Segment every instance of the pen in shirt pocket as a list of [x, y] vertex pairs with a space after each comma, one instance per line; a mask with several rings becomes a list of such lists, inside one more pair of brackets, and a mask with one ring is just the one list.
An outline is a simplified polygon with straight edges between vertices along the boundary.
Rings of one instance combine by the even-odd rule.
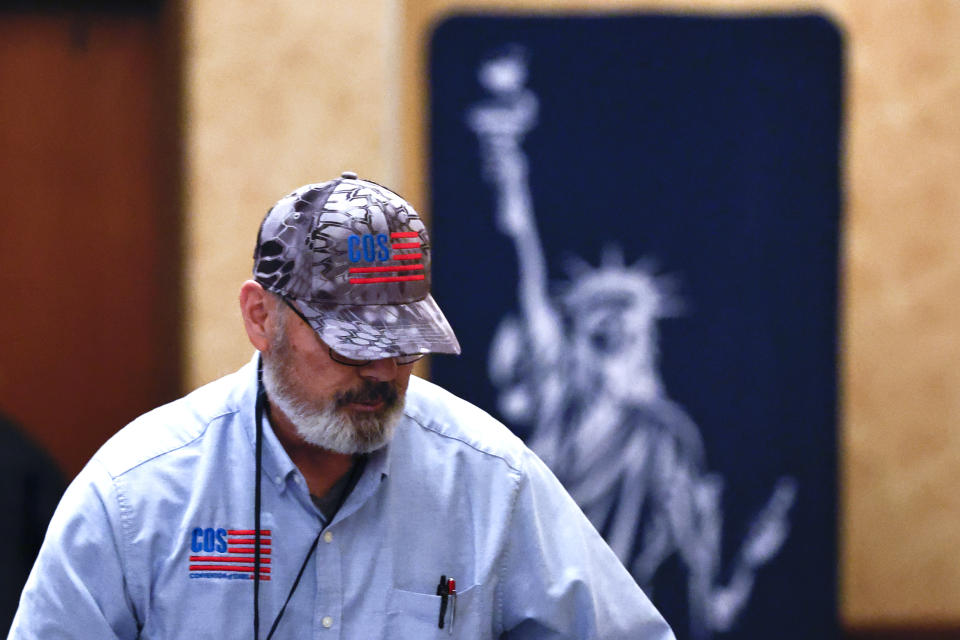
[[441, 575], [440, 581], [437, 587], [437, 595], [441, 597], [438, 621], [438, 628], [442, 629], [445, 627], [447, 610], [449, 601], [450, 615], [450, 619], [448, 627], [448, 632], [452, 636], [456, 613], [456, 602], [457, 598], [456, 587], [456, 583], [454, 578], [449, 578], [445, 575]]

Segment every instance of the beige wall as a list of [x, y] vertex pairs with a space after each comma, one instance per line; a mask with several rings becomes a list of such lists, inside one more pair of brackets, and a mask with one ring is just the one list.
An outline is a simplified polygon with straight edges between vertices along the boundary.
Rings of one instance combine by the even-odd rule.
[[398, 186], [425, 210], [423, 46], [431, 23], [450, 9], [468, 7], [560, 9], [737, 11], [817, 8], [829, 14], [846, 33], [848, 47], [846, 173], [842, 377], [843, 381], [842, 612], [847, 623], [960, 622], [960, 366], [960, 171], [960, 4], [954, 0], [826, 0], [804, 3], [767, 1], [641, 2], [575, 1], [460, 2], [445, 0], [318, 3], [235, 4], [220, 0], [202, 0], [189, 4], [186, 58], [188, 121], [186, 378], [192, 387], [244, 362], [251, 353], [240, 328], [235, 301], [236, 286], [249, 274], [253, 236], [264, 210], [290, 188], [349, 168]]
[[331, 178], [348, 169], [389, 182], [397, 181], [396, 95], [398, 80], [394, 77], [397, 4], [391, 0], [353, 0], [349, 2], [305, 2], [294, 0], [264, 3], [202, 0], [185, 3], [186, 147], [186, 249], [185, 380], [190, 388], [233, 370], [248, 360], [253, 351], [241, 327], [236, 299], [239, 284], [251, 275], [253, 246], [260, 219], [276, 200], [300, 185]]

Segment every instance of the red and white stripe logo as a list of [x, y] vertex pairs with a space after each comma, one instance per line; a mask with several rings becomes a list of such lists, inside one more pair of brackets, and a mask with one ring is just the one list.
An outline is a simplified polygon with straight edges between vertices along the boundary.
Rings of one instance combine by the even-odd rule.
[[424, 280], [425, 278], [421, 243], [417, 232], [391, 232], [390, 237], [391, 258], [388, 262], [393, 263], [385, 266], [359, 267], [349, 267], [350, 284], [372, 284]]
[[[228, 530], [218, 529], [217, 533], [225, 531], [225, 547], [219, 543], [223, 540], [222, 536], [217, 535], [212, 552], [207, 551], [208, 545], [200, 552], [189, 555], [189, 572], [191, 578], [240, 579], [253, 579], [255, 571], [255, 530], [232, 529]], [[272, 541], [271, 530], [261, 530], [260, 569], [259, 573], [261, 581], [270, 581], [271, 563]], [[192, 549], [197, 549], [195, 544]]]

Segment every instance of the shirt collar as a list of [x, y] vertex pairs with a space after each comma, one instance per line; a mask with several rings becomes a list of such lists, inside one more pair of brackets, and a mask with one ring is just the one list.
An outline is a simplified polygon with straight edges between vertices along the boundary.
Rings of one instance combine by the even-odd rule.
[[[271, 427], [267, 415], [268, 408], [264, 400], [262, 421], [263, 420], [262, 468], [264, 476], [282, 491], [286, 485], [287, 477], [297, 469]], [[251, 451], [255, 456], [256, 438], [256, 410], [259, 380], [260, 355], [258, 351], [243, 371], [247, 381], [240, 408], [241, 422], [251, 447]]]
[[[385, 477], [389, 475], [390, 463], [390, 455], [391, 445], [389, 441], [386, 445], [370, 453], [367, 462], [365, 473], [371, 473], [374, 477], [379, 478]], [[399, 428], [399, 424], [396, 426]]]

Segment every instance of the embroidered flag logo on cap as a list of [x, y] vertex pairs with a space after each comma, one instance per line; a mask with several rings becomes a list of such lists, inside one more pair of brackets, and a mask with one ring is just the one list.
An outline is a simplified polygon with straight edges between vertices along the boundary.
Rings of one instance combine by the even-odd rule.
[[263, 219], [254, 254], [254, 279], [265, 288], [289, 300], [312, 326], [322, 340], [342, 356], [359, 359], [377, 359], [416, 353], [460, 353], [460, 346], [451, 328], [430, 293], [430, 241], [419, 215], [407, 201], [386, 188], [345, 171], [339, 179], [300, 187], [276, 203]]

